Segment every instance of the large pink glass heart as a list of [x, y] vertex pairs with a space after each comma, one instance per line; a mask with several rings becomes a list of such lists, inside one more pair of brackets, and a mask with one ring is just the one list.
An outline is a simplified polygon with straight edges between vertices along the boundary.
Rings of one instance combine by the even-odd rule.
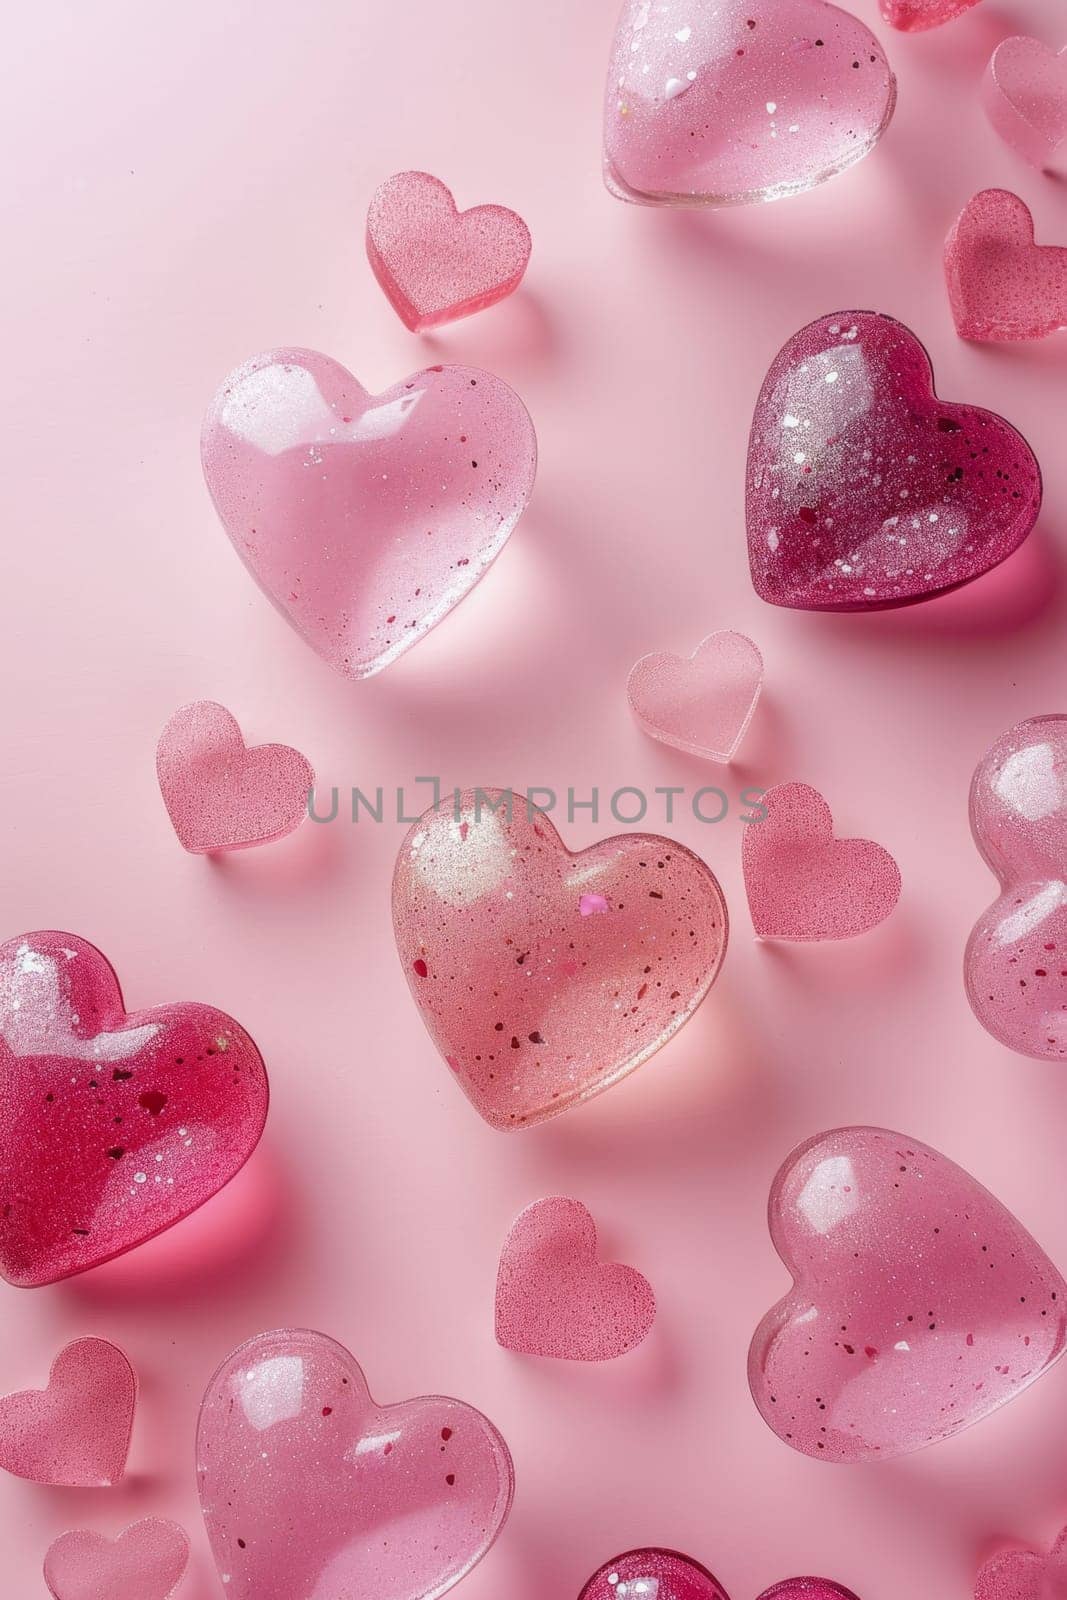
[[983, 83], [983, 100], [990, 122], [1005, 142], [1029, 163], [1038, 168], [1060, 167], [1067, 135], [1067, 46], [1057, 53], [1041, 41], [1024, 35], [1004, 39], [992, 55]]
[[971, 828], [979, 850], [1001, 883], [1001, 894], [978, 921], [967, 944], [964, 965], [967, 994], [976, 1017], [993, 1036], [1012, 1049], [1036, 1058], [1067, 1061], [1067, 715], [1051, 715], [1022, 722], [1000, 737], [979, 763], [973, 778], [970, 797]]
[[706, 637], [688, 659], [668, 652], [645, 655], [632, 668], [626, 685], [630, 707], [637, 722], [650, 735], [674, 747], [722, 763], [731, 762], [750, 723], [760, 695], [764, 673], [762, 657], [755, 643], [745, 635], [726, 629]]
[[765, 1317], [752, 1340], [748, 1376], [754, 1400], [769, 1427], [795, 1449], [822, 1460], [841, 1462], [888, 1459], [945, 1438], [981, 1419], [1024, 1390], [1063, 1354], [1067, 1332], [1067, 1284], [1025, 1229], [989, 1192], [945, 1156], [904, 1135], [869, 1127], [846, 1127], [822, 1134], [800, 1146], [781, 1167], [770, 1192], [769, 1215], [772, 1242], [794, 1279], [793, 1289]]
[[727, 908], [716, 878], [698, 857], [671, 840], [641, 833], [609, 838], [575, 854], [567, 850], [549, 819], [526, 798], [499, 790], [471, 790], [427, 812], [409, 831], [399, 851], [393, 882], [394, 927], [403, 969], [430, 1034], [462, 1088], [485, 1119], [500, 1130], [532, 1125], [608, 1088], [644, 1062], [684, 1024], [705, 996], [721, 966], [727, 942]]
[[323, 354], [282, 348], [255, 357], [226, 379], [206, 415], [202, 437], [203, 469], [214, 503], [236, 549], [265, 593], [318, 653], [343, 675], [359, 679], [380, 671], [416, 643], [470, 591], [501, 550], [529, 500], [537, 464], [532, 420], [516, 394], [495, 376], [469, 368], [436, 366], [416, 374], [374, 397], [343, 367]]
[[314, 1595], [315, 1600], [348, 1600], [357, 1595], [382, 1600], [436, 1600], [486, 1554], [508, 1514], [513, 1490], [512, 1462], [504, 1441], [483, 1415], [459, 1401], [434, 1395], [380, 1408], [371, 1398], [359, 1366], [346, 1350], [320, 1333], [281, 1329], [255, 1338], [233, 1353], [210, 1381], [201, 1410], [197, 1441], [199, 1487], [205, 1521], [219, 1573], [230, 1600], [287, 1600]]
[[1064, 1529], [1050, 1553], [1045, 1555], [1032, 1551], [1002, 1551], [983, 1564], [977, 1576], [974, 1600], [1067, 1600], [1067, 1529]]
[[137, 1392], [136, 1375], [122, 1351], [105, 1339], [86, 1337], [68, 1344], [53, 1361], [46, 1389], [21, 1391], [0, 1398], [0, 1468], [17, 1476], [41, 1484], [81, 1487], [106, 1487], [122, 1480], [129, 1450]]
[[946, 241], [945, 267], [950, 303], [959, 336], [974, 340], [1007, 341], [1041, 338], [1067, 325], [1067, 248], [1036, 245], [1033, 218], [1025, 202], [1005, 189], [990, 189], [977, 194], [963, 210]]
[[180, 1584], [188, 1564], [189, 1544], [183, 1528], [172, 1522], [150, 1517], [129, 1527], [113, 1541], [84, 1529], [62, 1535], [50, 1548], [44, 1562], [44, 1577], [54, 1600], [169, 1600]]
[[126, 1014], [115, 973], [99, 950], [72, 934], [39, 931], [10, 940], [0, 950], [0, 1273], [21, 1288], [47, 1284], [90, 1268], [137, 1246], [188, 1215], [229, 1182], [255, 1148], [265, 1123], [268, 1092], [264, 1065], [252, 1040], [231, 1018], [209, 1006], [185, 1002]]
[[805, 191], [856, 163], [874, 147], [892, 118], [896, 84], [880, 43], [859, 20], [824, 0], [656, 0], [625, 0], [610, 58], [605, 105], [604, 174], [608, 190], [621, 199], [651, 205], [722, 206], [771, 200]]
[[[632, 1550], [605, 1563], [583, 1588], [578, 1600], [729, 1600], [725, 1590], [708, 1570], [691, 1558], [674, 1551], [656, 1548]], [[828, 1580], [804, 1577], [787, 1580], [764, 1592], [759, 1600], [858, 1600], [852, 1592]]]
[[892, 26], [903, 31], [916, 32], [938, 26], [963, 14], [977, 4], [979, 0], [880, 0], [882, 16]]
[[1002, 562], [1021, 544], [1036, 523], [1042, 496], [1040, 471], [1031, 450], [1012, 426], [988, 410], [938, 400], [929, 357], [914, 335], [894, 318], [870, 312], [844, 312], [820, 318], [791, 338], [773, 362], [757, 403], [749, 445], [746, 513], [752, 581], [761, 598], [775, 605], [814, 610], [875, 610], [919, 601], [967, 583]]

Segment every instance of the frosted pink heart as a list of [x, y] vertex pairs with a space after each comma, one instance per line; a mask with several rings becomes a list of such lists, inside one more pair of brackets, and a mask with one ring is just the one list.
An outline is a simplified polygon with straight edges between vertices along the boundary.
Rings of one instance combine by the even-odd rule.
[[976, 1017], [991, 1034], [1011, 1049], [1036, 1058], [1067, 1061], [1067, 715], [1050, 715], [1022, 722], [1000, 737], [977, 766], [970, 791], [971, 830], [982, 856], [1000, 881], [1001, 894], [976, 923], [967, 945], [964, 964], [966, 991]]
[[233, 1353], [210, 1381], [201, 1411], [197, 1441], [200, 1495], [209, 1539], [229, 1600], [289, 1600], [314, 1594], [315, 1600], [341, 1600], [373, 1595], [375, 1600], [435, 1600], [466, 1574], [488, 1550], [508, 1515], [513, 1489], [512, 1461], [504, 1441], [483, 1415], [457, 1400], [432, 1396], [380, 1408], [370, 1397], [361, 1369], [346, 1350], [321, 1334], [302, 1330], [282, 1330], [258, 1336]]
[[644, 1062], [687, 1021], [713, 984], [726, 950], [727, 908], [716, 878], [699, 858], [672, 840], [638, 833], [610, 838], [572, 855], [551, 823], [527, 798], [492, 789], [468, 791], [429, 811], [411, 828], [400, 848], [393, 880], [394, 928], [403, 969], [430, 1034], [460, 1084], [482, 1116], [499, 1130], [531, 1125], [606, 1090]]
[[977, 194], [963, 210], [946, 241], [945, 272], [953, 315], [959, 336], [976, 340], [1007, 341], [1041, 338], [1067, 325], [1067, 248], [1035, 244], [1033, 216], [1024, 201], [1004, 189], [990, 189]]
[[157, 776], [167, 810], [182, 847], [192, 853], [240, 849], [273, 841], [293, 831], [304, 818], [315, 776], [308, 761], [298, 750], [279, 744], [246, 747], [237, 721], [226, 708], [212, 701], [199, 701], [178, 709], [169, 720], [159, 740], [156, 757]]
[[916, 32], [938, 26], [963, 14], [977, 4], [979, 0], [880, 0], [882, 16], [892, 26], [903, 31]]
[[136, 1376], [124, 1353], [105, 1339], [86, 1337], [66, 1345], [52, 1364], [47, 1387], [12, 1393], [0, 1399], [0, 1468], [35, 1483], [76, 1487], [103, 1487], [119, 1482], [124, 1474], [130, 1444], [137, 1390]]
[[677, 748], [725, 764], [734, 757], [754, 713], [763, 683], [763, 661], [757, 646], [745, 635], [727, 630], [707, 636], [688, 659], [668, 652], [643, 656], [630, 671], [627, 690], [631, 711], [640, 725], [649, 735]]
[[1067, 136], [1067, 46], [1057, 54], [1041, 41], [1024, 35], [1004, 39], [994, 52], [983, 82], [983, 100], [989, 120], [1002, 139], [1031, 165], [1045, 169], [1059, 162]]
[[762, 938], [814, 941], [852, 937], [872, 929], [889, 915], [898, 901], [902, 880], [894, 858], [880, 845], [865, 839], [834, 839], [832, 814], [824, 798], [807, 784], [791, 783], [767, 789], [760, 802], [767, 815], [746, 826], [742, 841], [742, 861], [747, 897], [755, 931]]
[[1022, 1225], [973, 1178], [942, 1155], [907, 1136], [876, 1128], [848, 1127], [822, 1134], [800, 1146], [778, 1172], [769, 1199], [771, 1240], [794, 1279], [793, 1290], [768, 1313], [755, 1334], [749, 1354], [749, 1380], [755, 1402], [768, 1425], [793, 1448], [821, 1460], [840, 1462], [888, 1459], [948, 1437], [994, 1411], [1030, 1385], [1062, 1355], [1067, 1335], [1067, 1284]]
[[1064, 1529], [1049, 1555], [1042, 1555], [1032, 1551], [1002, 1551], [983, 1565], [978, 1574], [975, 1590], [975, 1600], [1067, 1600], [1067, 1529]]
[[[729, 1600], [725, 1590], [707, 1569], [692, 1559], [678, 1552], [656, 1548], [632, 1550], [605, 1563], [583, 1588], [578, 1600]], [[762, 1595], [759, 1600], [858, 1600], [852, 1592], [830, 1581], [816, 1578], [795, 1578], [776, 1585]]]
[[775, 358], [759, 395], [749, 444], [746, 516], [752, 581], [759, 595], [771, 604], [812, 610], [875, 610], [919, 601], [969, 582], [1006, 559], [1022, 543], [1035, 524], [1042, 500], [1040, 469], [1026, 442], [1006, 421], [985, 409], [938, 400], [929, 357], [913, 334], [893, 318], [870, 312], [842, 312], [821, 318], [794, 335]]
[[113, 1542], [94, 1532], [79, 1530], [62, 1535], [50, 1548], [45, 1558], [44, 1577], [54, 1600], [169, 1600], [179, 1586], [188, 1564], [189, 1544], [183, 1529], [173, 1522], [152, 1518], [131, 1525]]
[[251, 1039], [231, 1018], [209, 1006], [183, 1002], [126, 1014], [115, 973], [99, 950], [74, 935], [52, 931], [25, 934], [0, 946], [0, 1273], [20, 1288], [46, 1284], [86, 1270], [137, 1246], [194, 1211], [230, 1180], [255, 1148], [265, 1122], [268, 1092], [262, 1060]]
[[409, 171], [393, 175], [378, 188], [368, 209], [366, 247], [372, 269], [395, 310], [410, 330], [420, 331], [469, 315], [497, 303], [519, 287], [531, 254], [531, 237], [525, 221], [513, 211], [499, 205], [481, 205], [460, 213], [450, 190], [438, 179], [425, 172]]
[[420, 639], [473, 588], [503, 547], [529, 499], [536, 467], [536, 442], [531, 420], [519, 397], [499, 379], [475, 369], [438, 366], [420, 372], [373, 397], [337, 362], [308, 350], [280, 349], [258, 355], [228, 377], [208, 410], [201, 439], [206, 482], [226, 530], [250, 572], [276, 606], [329, 664], [348, 677], [365, 678], [385, 668]]
[[604, 172], [607, 188], [620, 199], [651, 205], [722, 206], [772, 200], [804, 191], [834, 176], [866, 155], [886, 130], [894, 109], [897, 86], [879, 42], [858, 19], [822, 0], [660, 0], [625, 0], [610, 57], [605, 105]]
[[565, 1360], [600, 1361], [619, 1357], [639, 1344], [651, 1329], [656, 1310], [654, 1294], [646, 1278], [631, 1266], [597, 1261], [597, 1225], [584, 1204], [566, 1197], [550, 1197], [531, 1204], [517, 1217], [504, 1244], [498, 1268], [495, 1317], [497, 1343], [516, 1352]]

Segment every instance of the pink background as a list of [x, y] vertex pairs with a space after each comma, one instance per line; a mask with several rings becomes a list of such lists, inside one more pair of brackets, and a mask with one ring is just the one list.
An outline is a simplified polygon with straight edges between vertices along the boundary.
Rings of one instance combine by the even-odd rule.
[[[970, 1597], [976, 1563], [1001, 1537], [1048, 1542], [1067, 1517], [1067, 1362], [976, 1431], [882, 1468], [829, 1468], [792, 1453], [765, 1428], [748, 1396], [743, 1363], [752, 1328], [787, 1283], [764, 1229], [766, 1189], [793, 1143], [829, 1125], [868, 1120], [912, 1133], [954, 1157], [995, 1190], [1067, 1269], [1064, 1069], [1011, 1055], [973, 1022], [960, 981], [963, 941], [994, 887], [967, 834], [966, 786], [983, 749], [1017, 718], [1067, 708], [1067, 474], [1063, 438], [1067, 335], [1033, 348], [968, 348], [954, 337], [938, 261], [947, 226], [977, 187], [1012, 186], [1034, 207], [1040, 238], [1067, 243], [1067, 189], [1020, 166], [986, 126], [974, 91], [993, 44], [1014, 30], [1062, 43], [1063, 8], [1041, 0], [992, 0], [937, 33], [907, 39], [878, 25], [874, 0], [853, 3], [880, 32], [900, 79], [900, 110], [876, 154], [825, 188], [773, 207], [706, 215], [629, 208], [607, 197], [599, 178], [600, 95], [617, 0], [190, 1], [65, 0], [12, 11], [5, 38], [5, 469], [0, 634], [5, 750], [1, 783], [3, 933], [50, 926], [81, 932], [114, 960], [131, 1007], [191, 997], [227, 1008], [258, 1039], [273, 1079], [274, 1111], [262, 1149], [230, 1191], [168, 1237], [86, 1278], [35, 1292], [0, 1287], [0, 1385], [43, 1382], [49, 1356], [70, 1336], [99, 1332], [126, 1347], [143, 1380], [129, 1482], [118, 1491], [81, 1494], [0, 1480], [0, 1592], [36, 1597], [45, 1546], [63, 1528], [175, 1515], [195, 1538], [183, 1600], [218, 1595], [194, 1497], [193, 1431], [200, 1394], [215, 1364], [248, 1335], [292, 1320], [346, 1341], [384, 1401], [439, 1389], [483, 1407], [513, 1446], [519, 1494], [501, 1542], [460, 1591], [467, 1600], [570, 1600], [601, 1560], [642, 1541], [678, 1545], [710, 1564], [738, 1600], [785, 1576], [814, 1569], [869, 1599]], [[752, 940], [739, 873], [740, 823], [675, 828], [720, 874], [734, 915], [733, 945], [717, 988], [685, 1032], [623, 1086], [544, 1127], [507, 1137], [484, 1126], [453, 1085], [414, 1012], [389, 934], [389, 878], [402, 826], [307, 826], [283, 844], [215, 863], [182, 854], [154, 783], [153, 744], [175, 706], [203, 695], [229, 704], [251, 737], [298, 743], [327, 785], [388, 786], [437, 772], [449, 784], [700, 786], [718, 772], [644, 738], [629, 719], [623, 685], [633, 659], [728, 626], [751, 632], [766, 656], [768, 692], [726, 787], [803, 778], [827, 794], [841, 828], [884, 841], [902, 864], [904, 897], [889, 924], [851, 945], [762, 948]], [[377, 680], [351, 685], [332, 675], [256, 591], [218, 526], [198, 471], [198, 420], [220, 377], [256, 350], [287, 341], [324, 349], [378, 390], [421, 364], [454, 359], [491, 368], [516, 386], [536, 418], [543, 462], [531, 509], [485, 583], [434, 635]], [[767, 363], [793, 330], [821, 312], [866, 307], [895, 313], [929, 345], [944, 396], [994, 405], [1028, 436], [1048, 474], [1042, 525], [1007, 568], [956, 596], [903, 613], [830, 618], [765, 608], [749, 586], [741, 511], [750, 410]], [[610, 1250], [650, 1273], [661, 1305], [643, 1348], [602, 1370], [517, 1359], [492, 1342], [492, 1290], [499, 1244], [521, 1206], [557, 1191], [589, 1204]], [[420, 164], [445, 177], [462, 205], [496, 199], [526, 216], [536, 241], [527, 285], [511, 302], [429, 338], [407, 336], [373, 280], [361, 249], [365, 202], [383, 175]], [[563, 834], [576, 847], [616, 827], [584, 815]]]

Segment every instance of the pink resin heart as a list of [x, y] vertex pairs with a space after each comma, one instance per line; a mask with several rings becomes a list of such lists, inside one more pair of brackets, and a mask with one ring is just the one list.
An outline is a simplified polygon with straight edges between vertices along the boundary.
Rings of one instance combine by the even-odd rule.
[[859, 20], [824, 0], [656, 0], [625, 0], [610, 58], [605, 104], [604, 173], [608, 189], [620, 199], [650, 205], [721, 206], [771, 200], [799, 193], [829, 179], [869, 153], [887, 127], [895, 107], [896, 83], [880, 44]]
[[977, 4], [979, 0], [880, 0], [882, 17], [892, 26], [903, 31], [916, 32], [938, 26], [963, 14]]
[[820, 1578], [802, 1577], [788, 1580], [774, 1586], [759, 1597], [759, 1600], [859, 1600], [855, 1593], [834, 1582]]
[[902, 878], [894, 858], [880, 845], [865, 839], [835, 839], [831, 811], [822, 796], [807, 784], [791, 783], [765, 790], [760, 803], [767, 815], [746, 827], [742, 842], [742, 861], [747, 897], [755, 931], [760, 938], [811, 941], [847, 938], [869, 931], [889, 915], [899, 899]]
[[983, 82], [983, 101], [990, 121], [1003, 140], [1030, 164], [1041, 169], [1059, 165], [1067, 138], [1067, 46], [1057, 53], [1039, 40], [1021, 35], [1003, 40], [993, 54]]
[[232, 1354], [211, 1380], [201, 1409], [197, 1445], [200, 1497], [213, 1554], [229, 1600], [354, 1600], [433, 1600], [451, 1588], [485, 1555], [507, 1517], [513, 1490], [512, 1462], [504, 1441], [483, 1415], [457, 1400], [432, 1396], [380, 1408], [370, 1397], [361, 1369], [346, 1350], [321, 1334], [302, 1330], [281, 1330], [258, 1336]]
[[688, 659], [667, 652], [643, 656], [631, 670], [626, 689], [634, 718], [647, 733], [669, 745], [721, 763], [731, 762], [751, 721], [761, 691], [764, 673], [763, 662], [757, 646], [745, 635], [727, 630], [707, 636]]
[[978, 1573], [975, 1590], [975, 1600], [1067, 1600], [1067, 1529], [1064, 1529], [1049, 1555], [1041, 1555], [1032, 1551], [1002, 1551], [984, 1564]]
[[1067, 248], [1036, 245], [1032, 213], [1022, 200], [1005, 189], [990, 189], [977, 194], [962, 212], [946, 241], [945, 271], [953, 317], [960, 337], [977, 340], [1008, 341], [1041, 338], [1067, 325]]
[[638, 834], [608, 838], [579, 853], [568, 852], [551, 822], [525, 797], [492, 789], [468, 791], [429, 811], [411, 828], [400, 849], [393, 880], [394, 928], [403, 969], [430, 1034], [463, 1089], [484, 1118], [499, 1130], [531, 1125], [609, 1088], [649, 1058], [687, 1021], [714, 982], [726, 950], [727, 908], [715, 876], [699, 858], [670, 839]]
[[114, 1542], [93, 1532], [80, 1530], [65, 1534], [50, 1547], [44, 1563], [44, 1578], [54, 1600], [169, 1600], [181, 1582], [188, 1564], [189, 1542], [182, 1528], [173, 1522], [152, 1518], [131, 1525]]
[[22, 1478], [42, 1484], [78, 1487], [103, 1487], [119, 1482], [124, 1475], [131, 1437], [137, 1390], [136, 1375], [122, 1351], [106, 1340], [88, 1336], [68, 1344], [53, 1361], [46, 1389], [21, 1391], [0, 1398], [0, 1468]]
[[998, 739], [976, 768], [970, 791], [971, 830], [982, 856], [1000, 881], [1002, 893], [973, 928], [964, 956], [965, 983], [971, 1006], [982, 1025], [1007, 1047], [1036, 1058], [1067, 1061], [1067, 715], [1051, 715], [1022, 722]]
[[821, 318], [796, 334], [774, 359], [757, 403], [749, 445], [746, 513], [752, 581], [759, 595], [771, 604], [802, 609], [851, 611], [882, 609], [919, 601], [968, 583], [1005, 560], [1022, 543], [1036, 522], [1042, 499], [1040, 468], [1024, 439], [1001, 417], [978, 407], [941, 402], [934, 393], [930, 358], [912, 333], [893, 318], [871, 312], [844, 312]]
[[[708, 1570], [691, 1558], [677, 1552], [653, 1547], [630, 1551], [605, 1563], [583, 1588], [578, 1600], [729, 1600], [725, 1590]], [[759, 1600], [858, 1600], [852, 1592], [828, 1580], [804, 1577], [787, 1580], [764, 1592]]]
[[28, 1287], [55, 1282], [132, 1249], [188, 1215], [223, 1187], [243, 1165], [259, 1140], [266, 1117], [268, 1090], [262, 1061], [251, 1039], [231, 1018], [209, 1006], [186, 1002], [126, 1014], [116, 975], [102, 954], [81, 938], [57, 931], [22, 935], [0, 946], [0, 1271], [11, 1284]]
[[169, 720], [159, 740], [156, 757], [157, 775], [166, 808], [183, 849], [195, 853], [241, 849], [276, 840], [293, 831], [305, 817], [315, 774], [306, 758], [292, 747], [276, 744], [246, 747], [237, 721], [225, 707], [208, 700], [181, 707]]
[[794, 1278], [793, 1290], [763, 1318], [749, 1353], [749, 1382], [755, 1402], [769, 1427], [794, 1449], [822, 1460], [841, 1462], [888, 1459], [948, 1437], [984, 1417], [1025, 1389], [1062, 1355], [1067, 1335], [1067, 1285], [1030, 1235], [988, 1191], [948, 1159], [907, 1136], [876, 1128], [848, 1127], [822, 1134], [800, 1146], [780, 1169], [770, 1193], [769, 1220], [773, 1245]]
[[364, 678], [382, 670], [425, 635], [473, 588], [503, 547], [530, 497], [537, 462], [532, 421], [518, 396], [499, 379], [475, 369], [437, 366], [415, 374], [377, 396], [368, 394], [351, 374], [324, 354], [282, 348], [258, 355], [228, 377], [207, 412], [202, 435], [202, 461], [207, 484], [226, 531], [253, 576], [281, 612], [328, 663], [347, 677]]
[[531, 237], [525, 221], [513, 211], [498, 205], [481, 205], [460, 213], [448, 187], [426, 172], [410, 171], [394, 175], [381, 185], [372, 198], [367, 217], [366, 247], [370, 264], [389, 301], [410, 331], [421, 331], [469, 315], [497, 303], [519, 287], [531, 254]]
[[566, 1197], [550, 1197], [534, 1203], [520, 1214], [505, 1241], [498, 1269], [495, 1316], [496, 1336], [499, 1345], [520, 1353], [566, 1360], [599, 1361], [617, 1358], [638, 1345], [650, 1331], [656, 1312], [655, 1296], [646, 1278], [631, 1266], [597, 1261], [597, 1225], [584, 1205]]

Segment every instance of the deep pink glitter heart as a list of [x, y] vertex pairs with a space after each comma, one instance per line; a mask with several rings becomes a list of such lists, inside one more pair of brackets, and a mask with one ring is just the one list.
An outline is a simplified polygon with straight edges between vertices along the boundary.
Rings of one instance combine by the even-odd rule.
[[307, 350], [279, 349], [257, 356], [227, 378], [207, 413], [202, 434], [202, 465], [214, 503], [236, 549], [266, 594], [319, 654], [346, 677], [363, 678], [382, 670], [425, 635], [473, 588], [502, 548], [528, 502], [536, 467], [536, 442], [531, 420], [519, 397], [499, 379], [475, 369], [438, 366], [420, 372], [373, 397], [335, 360]]
[[819, 1135], [799, 1147], [782, 1166], [770, 1191], [769, 1220], [773, 1245], [795, 1279], [793, 1289], [766, 1315], [751, 1343], [748, 1380], [758, 1408], [773, 1431], [798, 1451], [829, 1462], [881, 1460], [921, 1448], [966, 1428], [1023, 1391], [1062, 1355], [1067, 1334], [1067, 1284], [1025, 1229], [988, 1191], [946, 1157], [906, 1136], [877, 1128], [849, 1127]]
[[727, 909], [716, 878], [699, 858], [672, 840], [640, 833], [610, 838], [572, 855], [549, 820], [524, 797], [499, 790], [471, 790], [429, 811], [410, 829], [399, 851], [393, 882], [394, 927], [402, 966], [427, 1028], [456, 1078], [483, 1117], [499, 1130], [531, 1125], [604, 1091], [647, 1060], [690, 1018], [718, 974], [727, 943]]
[[858, 1600], [857, 1596], [850, 1590], [834, 1582], [820, 1578], [802, 1577], [788, 1580], [774, 1586], [759, 1597], [759, 1600]]
[[946, 241], [945, 270], [952, 312], [959, 336], [973, 340], [1008, 341], [1041, 338], [1067, 325], [1067, 248], [1035, 244], [1033, 216], [1023, 200], [1006, 190], [991, 189], [977, 194], [963, 210]]
[[971, 786], [970, 815], [973, 835], [980, 852], [1001, 883], [1001, 894], [976, 923], [967, 945], [964, 964], [966, 987], [971, 1006], [981, 1024], [1007, 1047], [1036, 1058], [1067, 1061], [1067, 715], [1051, 715], [1022, 722], [1000, 737], [978, 765]]
[[43, 1563], [45, 1580], [54, 1600], [169, 1600], [179, 1586], [188, 1564], [189, 1544], [183, 1529], [173, 1522], [152, 1518], [131, 1525], [113, 1542], [94, 1532], [79, 1530], [62, 1535], [50, 1548]]
[[645, 655], [632, 667], [627, 684], [628, 699], [635, 719], [646, 732], [670, 746], [726, 764], [734, 757], [754, 714], [764, 679], [763, 661], [757, 646], [745, 635], [726, 629], [706, 637], [688, 659], [668, 652]]
[[41, 1484], [99, 1488], [119, 1482], [124, 1474], [130, 1444], [137, 1391], [136, 1375], [122, 1351], [105, 1339], [86, 1337], [66, 1345], [53, 1362], [45, 1390], [29, 1389], [0, 1398], [0, 1468], [17, 1476]]
[[774, 359], [758, 400], [749, 444], [747, 502], [749, 555], [753, 583], [761, 598], [775, 605], [814, 610], [874, 610], [915, 602], [963, 585], [1005, 560], [1032, 530], [1041, 506], [1041, 476], [1036, 460], [1023, 438], [1001, 417], [978, 407], [941, 402], [934, 393], [930, 359], [912, 332], [891, 317], [869, 312], [842, 312], [821, 318], [796, 334]]
[[990, 122], [1006, 143], [1031, 164], [1039, 168], [1060, 167], [1067, 135], [1067, 46], [1057, 53], [1041, 41], [1024, 35], [1004, 39], [994, 52], [983, 82], [983, 100]]
[[1002, 1551], [982, 1565], [976, 1580], [975, 1600], [1067, 1600], [1067, 1530], [1065, 1528], [1048, 1556], [1031, 1551]]
[[368, 211], [366, 245], [371, 267], [396, 312], [411, 331], [421, 331], [483, 310], [514, 292], [523, 278], [532, 249], [528, 225], [513, 211], [499, 205], [481, 205], [460, 213], [450, 190], [437, 178], [425, 172], [409, 171], [391, 176], [375, 192]]
[[656, 1548], [644, 1548], [626, 1552], [606, 1563], [587, 1581], [578, 1600], [729, 1600], [726, 1592], [709, 1571], [689, 1557], [674, 1551]]
[[287, 1600], [314, 1595], [315, 1600], [349, 1600], [358, 1595], [378, 1600], [435, 1600], [466, 1574], [488, 1550], [506, 1519], [513, 1491], [512, 1463], [505, 1442], [483, 1415], [457, 1400], [432, 1395], [381, 1408], [371, 1399], [361, 1370], [347, 1350], [321, 1334], [298, 1329], [259, 1335], [232, 1354], [209, 1383], [201, 1411], [196, 1448], [201, 1504], [218, 1570], [230, 1600]]
[[656, 1313], [655, 1296], [646, 1278], [631, 1266], [597, 1261], [597, 1226], [585, 1205], [565, 1197], [548, 1197], [528, 1206], [513, 1223], [500, 1257], [496, 1290], [495, 1327], [498, 1344], [520, 1353], [567, 1360], [599, 1361], [617, 1358], [639, 1344], [650, 1331]]
[[181, 1003], [126, 1014], [116, 975], [102, 954], [81, 938], [57, 931], [22, 935], [0, 946], [0, 1273], [21, 1288], [47, 1284], [91, 1268], [146, 1241], [202, 1205], [235, 1175], [258, 1143], [266, 1115], [268, 1090], [263, 1064], [252, 1040], [231, 1018], [205, 1004]]
[[963, 14], [977, 4], [979, 0], [880, 0], [882, 17], [892, 26], [903, 31], [916, 32], [938, 26]]

